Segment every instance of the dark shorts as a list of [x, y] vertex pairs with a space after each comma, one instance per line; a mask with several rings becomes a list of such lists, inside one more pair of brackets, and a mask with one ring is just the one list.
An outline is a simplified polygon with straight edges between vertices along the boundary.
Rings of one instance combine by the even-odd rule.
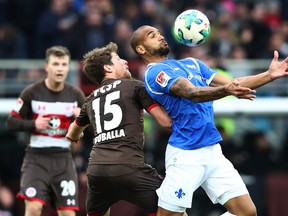
[[100, 215], [108, 210], [111, 205], [120, 200], [125, 200], [147, 210], [150, 213], [156, 213], [158, 198], [155, 190], [159, 188], [163, 180], [163, 178], [159, 175], [155, 169], [148, 165], [139, 166], [127, 165], [89, 165], [87, 172], [88, 178], [87, 201], [87, 212], [91, 215]]
[[50, 200], [52, 206], [59, 210], [63, 210], [67, 209], [72, 210], [79, 210], [78, 203], [78, 178], [74, 162], [68, 149], [66, 152], [53, 153], [49, 152], [47, 147], [47, 151], [40, 152], [27, 152], [24, 159], [21, 171], [21, 189], [17, 196], [19, 198], [37, 201], [41, 202], [44, 206]]

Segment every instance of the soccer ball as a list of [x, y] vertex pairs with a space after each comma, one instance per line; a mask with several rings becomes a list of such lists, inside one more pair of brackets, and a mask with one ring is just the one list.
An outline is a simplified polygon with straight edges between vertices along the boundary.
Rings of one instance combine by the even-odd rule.
[[175, 19], [174, 24], [172, 29], [172, 33], [174, 37], [179, 43], [192, 47], [197, 46], [204, 43], [208, 38], [210, 33], [210, 24], [209, 20], [205, 14], [200, 11], [192, 9], [185, 11], [178, 15], [179, 16]]

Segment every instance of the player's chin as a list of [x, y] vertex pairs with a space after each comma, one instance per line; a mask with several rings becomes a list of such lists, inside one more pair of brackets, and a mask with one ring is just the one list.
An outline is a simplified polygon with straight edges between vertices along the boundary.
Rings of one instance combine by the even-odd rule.
[[63, 83], [65, 81], [65, 77], [57, 77], [55, 80], [56, 83]]
[[129, 70], [127, 70], [124, 76], [124, 78], [128, 79], [132, 78], [132, 76]]

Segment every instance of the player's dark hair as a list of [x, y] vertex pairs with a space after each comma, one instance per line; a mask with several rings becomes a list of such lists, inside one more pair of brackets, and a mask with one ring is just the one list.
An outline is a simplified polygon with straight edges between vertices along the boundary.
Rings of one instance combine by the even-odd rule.
[[101, 83], [105, 76], [104, 65], [112, 65], [112, 61], [111, 60], [112, 58], [111, 53], [113, 52], [117, 53], [118, 51], [118, 47], [116, 43], [110, 42], [109, 44], [104, 47], [100, 48], [96, 48], [90, 51], [84, 55], [83, 60], [83, 70], [87, 77], [93, 82], [101, 84]]
[[46, 55], [45, 62], [47, 63], [49, 60], [50, 56], [53, 56], [51, 55], [58, 57], [68, 56], [70, 60], [71, 55], [69, 50], [66, 47], [62, 46], [53, 46], [47, 49], [46, 50]]
[[143, 26], [142, 26], [135, 30], [132, 35], [130, 39], [130, 45], [133, 50], [136, 54], [138, 54], [136, 48], [140, 43], [140, 38], [139, 31], [143, 28], [147, 26], [145, 25]]

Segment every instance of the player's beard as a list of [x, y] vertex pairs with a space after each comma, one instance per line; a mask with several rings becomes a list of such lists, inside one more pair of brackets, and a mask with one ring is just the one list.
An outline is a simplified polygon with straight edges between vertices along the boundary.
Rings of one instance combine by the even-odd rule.
[[162, 57], [165, 56], [167, 56], [170, 51], [170, 48], [168, 46], [164, 47], [160, 46], [162, 47], [160, 47], [154, 51], [154, 55], [155, 54]]

